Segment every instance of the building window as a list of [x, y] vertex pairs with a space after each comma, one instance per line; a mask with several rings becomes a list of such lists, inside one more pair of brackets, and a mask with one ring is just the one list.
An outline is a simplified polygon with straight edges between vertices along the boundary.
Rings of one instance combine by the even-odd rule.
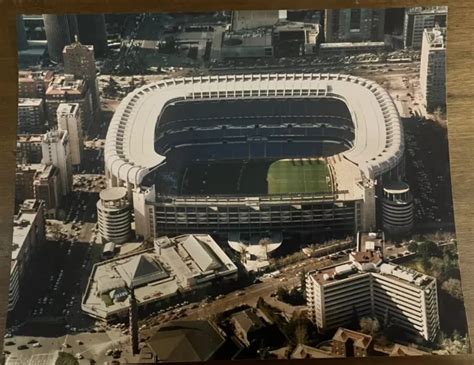
[[361, 9], [351, 9], [350, 12], [350, 31], [360, 31], [361, 23]]

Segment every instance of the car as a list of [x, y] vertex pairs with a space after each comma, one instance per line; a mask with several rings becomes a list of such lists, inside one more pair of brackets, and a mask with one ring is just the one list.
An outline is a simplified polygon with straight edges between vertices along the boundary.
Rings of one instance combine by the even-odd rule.
[[28, 349], [28, 346], [26, 345], [21, 345], [16, 348], [19, 350], [24, 350]]
[[113, 352], [113, 350], [112, 349], [108, 349], [105, 353], [106, 356], [111, 356]]
[[245, 294], [245, 292], [241, 291], [240, 291], [236, 293], [236, 296], [241, 296]]
[[80, 360], [84, 358], [82, 354], [80, 353], [76, 353], [75, 356], [75, 358]]
[[4, 336], [5, 339], [10, 338], [11, 338], [14, 336], [10, 333], [6, 333]]
[[29, 344], [34, 344], [38, 342], [37, 340], [33, 339], [30, 340], [26, 343]]
[[35, 348], [39, 348], [43, 346], [39, 343], [37, 342], [33, 344], [32, 347]]
[[3, 344], [6, 346], [11, 346], [15, 345], [15, 342], [11, 341], [8, 341]]

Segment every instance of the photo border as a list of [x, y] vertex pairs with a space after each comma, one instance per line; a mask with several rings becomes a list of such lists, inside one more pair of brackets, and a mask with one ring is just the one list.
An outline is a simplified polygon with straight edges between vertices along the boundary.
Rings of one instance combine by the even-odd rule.
[[[455, 223], [460, 263], [461, 276], [469, 333], [474, 331], [474, 203], [474, 156], [470, 158], [474, 145], [474, 44], [471, 39], [474, 32], [474, 9], [472, 0], [421, 1], [405, 0], [272, 0], [175, 0], [171, 1], [129, 0], [0, 0], [2, 11], [0, 15], [0, 107], [1, 138], [0, 143], [0, 235], [0, 340], [4, 337], [8, 299], [14, 207], [15, 167], [18, 85], [16, 31], [15, 15], [19, 14], [68, 13], [83, 13], [187, 12], [221, 10], [307, 9], [376, 7], [381, 8], [448, 5], [447, 80], [447, 95], [448, 133]], [[400, 358], [386, 357], [328, 359], [323, 364], [432, 364], [434, 359], [436, 364], [473, 364], [474, 354], [461, 356], [411, 357]], [[278, 360], [278, 364], [298, 364], [323, 363], [319, 360]], [[273, 362], [258, 360], [238, 361], [243, 364], [260, 364]], [[224, 364], [228, 361], [212, 361], [216, 364]], [[0, 355], [3, 351], [3, 343], [0, 347]]]

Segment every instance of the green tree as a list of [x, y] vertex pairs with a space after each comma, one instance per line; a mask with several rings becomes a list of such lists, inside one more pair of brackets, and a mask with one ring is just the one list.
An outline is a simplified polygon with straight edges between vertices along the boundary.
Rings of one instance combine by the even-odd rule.
[[373, 336], [379, 332], [380, 328], [380, 324], [378, 319], [374, 317], [363, 317], [362, 319], [361, 317], [359, 324], [360, 324], [361, 332]]
[[416, 253], [418, 250], [418, 244], [415, 242], [410, 243], [407, 247], [407, 249], [411, 252], [412, 252]]
[[461, 283], [459, 279], [450, 278], [442, 284], [441, 288], [447, 292], [448, 294], [457, 299], [461, 301], [463, 300], [463, 296]]
[[304, 270], [302, 271], [301, 271], [299, 275], [300, 275], [300, 280], [301, 290], [304, 296], [305, 296], [306, 290], [306, 271]]
[[288, 292], [284, 287], [278, 287], [276, 294], [277, 299], [280, 301], [285, 301], [287, 298], [289, 293]]
[[417, 253], [421, 256], [422, 260], [423, 267], [427, 272], [430, 268], [430, 264], [431, 266], [430, 259], [433, 257], [440, 257], [442, 256], [442, 252], [440, 248], [434, 242], [430, 241], [426, 241], [421, 243], [418, 245]]

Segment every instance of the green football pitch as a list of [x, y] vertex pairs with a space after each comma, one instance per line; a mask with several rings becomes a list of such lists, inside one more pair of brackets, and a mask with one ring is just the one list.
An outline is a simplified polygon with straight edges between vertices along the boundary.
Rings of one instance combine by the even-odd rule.
[[269, 168], [267, 176], [269, 194], [313, 193], [332, 193], [332, 186], [329, 169], [327, 165], [324, 161], [315, 159], [296, 159], [286, 160], [275, 161]]

